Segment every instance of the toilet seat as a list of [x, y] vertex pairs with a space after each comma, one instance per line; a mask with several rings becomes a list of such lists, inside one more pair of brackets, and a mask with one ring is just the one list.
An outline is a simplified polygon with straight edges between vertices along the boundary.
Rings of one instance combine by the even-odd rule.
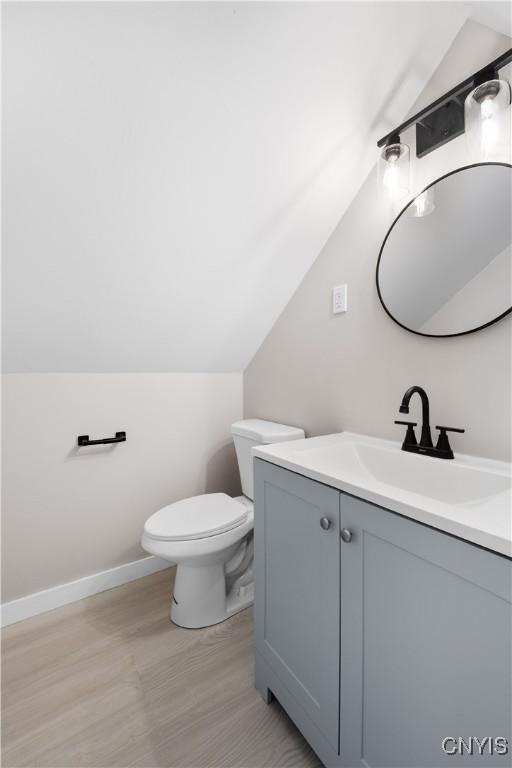
[[217, 535], [231, 530], [238, 527], [247, 519], [248, 511], [246, 506], [223, 493], [210, 493], [196, 496], [165, 506], [149, 517], [144, 526], [144, 533], [153, 539], [164, 541], [181, 541], [201, 539]]

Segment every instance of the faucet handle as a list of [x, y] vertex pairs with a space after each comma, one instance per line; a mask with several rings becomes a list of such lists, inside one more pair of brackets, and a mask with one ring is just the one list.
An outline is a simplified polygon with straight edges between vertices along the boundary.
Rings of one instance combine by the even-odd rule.
[[417, 426], [417, 422], [403, 421], [399, 420], [395, 420], [395, 424], [407, 426], [407, 430], [405, 438], [402, 445], [402, 450], [408, 450], [416, 448], [418, 444], [414, 430], [414, 427]]
[[440, 458], [453, 459], [454, 457], [453, 451], [450, 445], [447, 433], [448, 432], [464, 433], [465, 429], [449, 427], [447, 426], [436, 425], [436, 429], [440, 431], [436, 447], [436, 451]]

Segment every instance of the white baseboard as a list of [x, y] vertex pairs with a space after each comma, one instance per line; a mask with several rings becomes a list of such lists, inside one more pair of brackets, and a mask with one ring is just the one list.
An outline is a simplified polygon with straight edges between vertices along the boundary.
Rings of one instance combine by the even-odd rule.
[[25, 619], [82, 599], [87, 597], [140, 578], [166, 568], [171, 567], [172, 563], [154, 556], [148, 556], [135, 561], [48, 589], [28, 595], [1, 605], [1, 621], [0, 626], [6, 626]]

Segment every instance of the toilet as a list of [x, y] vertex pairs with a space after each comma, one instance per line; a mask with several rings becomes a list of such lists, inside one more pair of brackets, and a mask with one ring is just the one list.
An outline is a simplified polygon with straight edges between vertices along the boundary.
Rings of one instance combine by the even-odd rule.
[[163, 507], [146, 520], [141, 541], [142, 547], [149, 553], [177, 564], [177, 568], [169, 617], [177, 625], [188, 628], [200, 628], [221, 622], [252, 604], [254, 597], [254, 588], [252, 568], [253, 554], [253, 479], [252, 446], [302, 439], [305, 435], [302, 429], [258, 419], [236, 421], [231, 427], [240, 474], [243, 495], [233, 498], [223, 493], [212, 493], [191, 497]]

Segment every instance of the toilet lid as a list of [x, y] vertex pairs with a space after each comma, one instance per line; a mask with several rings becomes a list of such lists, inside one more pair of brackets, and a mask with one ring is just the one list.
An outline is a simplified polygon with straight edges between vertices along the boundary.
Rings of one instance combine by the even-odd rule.
[[211, 493], [188, 498], [162, 508], [152, 515], [146, 522], [144, 528], [145, 533], [155, 539], [171, 541], [198, 539], [223, 533], [236, 527], [246, 520], [248, 513], [247, 508], [224, 493]]

